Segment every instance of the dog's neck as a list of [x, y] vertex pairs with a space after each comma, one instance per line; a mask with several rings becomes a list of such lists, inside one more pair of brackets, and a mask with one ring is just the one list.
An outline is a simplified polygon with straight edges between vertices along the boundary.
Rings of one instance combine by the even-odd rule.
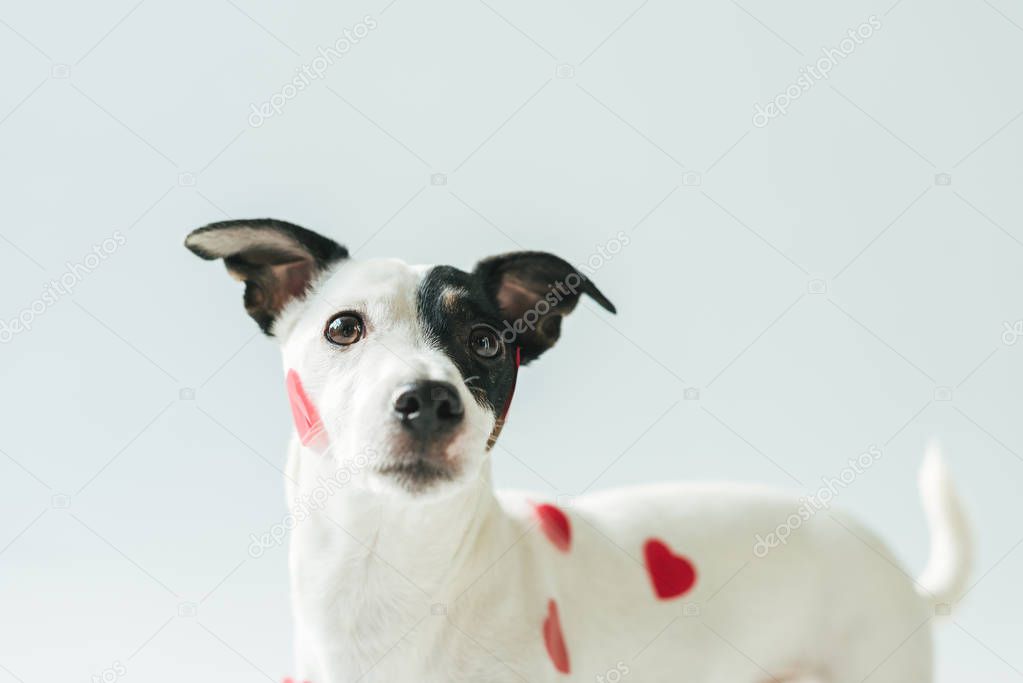
[[[296, 447], [289, 468], [289, 496], [293, 507], [304, 504], [312, 508], [307, 520], [296, 525], [292, 542], [305, 543], [307, 553], [311, 543], [316, 549], [316, 567], [291, 567], [298, 574], [328, 572], [348, 590], [366, 595], [392, 591], [397, 595], [409, 593], [440, 602], [453, 590], [459, 590], [451, 581], [453, 576], [461, 576], [480, 535], [501, 516], [493, 490], [488, 459], [475, 480], [441, 499], [427, 498], [417, 500], [396, 494], [373, 493], [336, 475], [350, 465], [338, 469], [334, 460], [305, 447]], [[309, 555], [302, 555], [303, 562], [311, 562]], [[338, 458], [342, 462], [353, 463], [352, 459]]]

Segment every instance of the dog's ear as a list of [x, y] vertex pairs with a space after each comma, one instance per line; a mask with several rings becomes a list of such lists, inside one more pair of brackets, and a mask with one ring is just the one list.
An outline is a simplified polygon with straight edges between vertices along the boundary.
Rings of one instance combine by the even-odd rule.
[[208, 260], [223, 259], [230, 274], [237, 279], [245, 282], [244, 304], [247, 311], [267, 335], [271, 335], [273, 321], [289, 301], [304, 294], [314, 278], [332, 264], [348, 256], [347, 250], [342, 246], [316, 233], [293, 224], [272, 219], [252, 219], [214, 223], [193, 231], [186, 237], [185, 246], [200, 257]]
[[575, 308], [583, 294], [589, 295], [606, 310], [616, 313], [615, 307], [586, 276], [580, 273], [577, 268], [557, 256], [542, 252], [523, 251], [496, 256], [484, 260], [477, 264], [474, 273], [482, 282], [484, 289], [499, 309], [504, 320], [515, 335], [515, 342], [521, 350], [521, 360], [523, 364], [535, 359], [554, 345], [560, 336], [562, 319]]

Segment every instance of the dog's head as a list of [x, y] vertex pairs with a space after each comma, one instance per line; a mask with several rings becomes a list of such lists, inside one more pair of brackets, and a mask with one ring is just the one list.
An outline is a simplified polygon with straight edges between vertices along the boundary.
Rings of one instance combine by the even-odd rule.
[[562, 318], [573, 310], [584, 293], [613, 313], [613, 304], [583, 275], [562, 259], [543, 252], [517, 252], [485, 259], [469, 273], [450, 266], [411, 266], [397, 260], [353, 260], [344, 247], [314, 232], [280, 221], [266, 219], [221, 222], [195, 230], [186, 239], [186, 247], [204, 259], [223, 259], [230, 274], [245, 283], [244, 305], [265, 333], [280, 340], [296, 422], [304, 443], [323, 446], [340, 462], [359, 454], [372, 454], [361, 482], [372, 489], [414, 495], [445, 492], [478, 477], [511, 398], [519, 363], [528, 364], [552, 347], [560, 335]]

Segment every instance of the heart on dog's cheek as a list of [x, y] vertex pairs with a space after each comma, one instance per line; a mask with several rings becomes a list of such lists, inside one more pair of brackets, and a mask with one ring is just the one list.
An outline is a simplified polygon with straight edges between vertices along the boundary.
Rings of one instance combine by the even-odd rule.
[[569, 519], [562, 510], [555, 506], [548, 504], [536, 504], [534, 509], [544, 534], [557, 549], [563, 552], [569, 552], [571, 544], [571, 527]]
[[294, 369], [290, 369], [287, 374], [286, 381], [287, 392], [296, 429], [302, 444], [306, 446], [314, 444], [321, 446], [326, 446], [326, 439], [323, 429], [323, 425], [317, 410], [308, 397], [298, 374]]
[[696, 569], [688, 558], [676, 554], [662, 541], [655, 539], [649, 539], [644, 546], [644, 553], [646, 564], [656, 595], [663, 600], [668, 600], [681, 596], [690, 590], [696, 582]]
[[554, 666], [561, 673], [569, 673], [570, 669], [568, 653], [565, 644], [556, 603], [553, 599], [548, 601], [548, 613], [543, 625], [543, 635], [547, 651]]

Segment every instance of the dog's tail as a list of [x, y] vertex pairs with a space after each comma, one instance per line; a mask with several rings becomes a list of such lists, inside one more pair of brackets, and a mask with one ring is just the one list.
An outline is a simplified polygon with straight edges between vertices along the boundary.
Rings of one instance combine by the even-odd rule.
[[943, 604], [949, 605], [957, 600], [966, 588], [972, 562], [972, 547], [969, 528], [962, 505], [954, 489], [950, 475], [942, 459], [938, 445], [932, 444], [928, 449], [919, 474], [919, 488], [930, 532], [930, 556], [926, 569], [917, 581], [918, 589], [923, 597], [935, 606]]

